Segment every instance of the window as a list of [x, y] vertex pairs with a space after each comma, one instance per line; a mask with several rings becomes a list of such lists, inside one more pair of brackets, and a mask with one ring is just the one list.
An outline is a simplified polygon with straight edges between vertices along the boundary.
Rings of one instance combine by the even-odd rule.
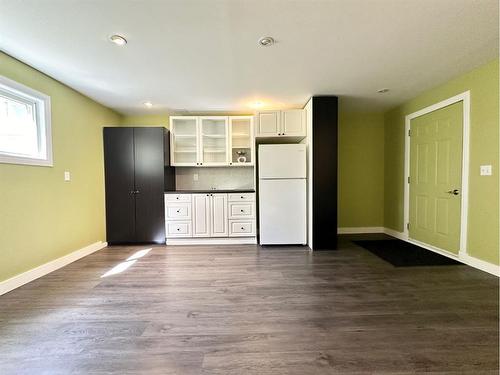
[[50, 97], [44, 94], [4, 77], [0, 76], [0, 162], [5, 163], [39, 165], [44, 166], [52, 166], [51, 128], [50, 123]]

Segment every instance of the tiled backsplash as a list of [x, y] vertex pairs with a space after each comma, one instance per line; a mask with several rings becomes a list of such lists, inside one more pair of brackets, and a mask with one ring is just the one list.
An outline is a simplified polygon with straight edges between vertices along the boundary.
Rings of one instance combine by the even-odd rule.
[[[254, 167], [209, 167], [205, 168], [189, 167], [176, 167], [176, 188], [179, 190], [218, 189], [250, 189], [254, 188]], [[194, 174], [198, 174], [198, 180], [194, 181]]]

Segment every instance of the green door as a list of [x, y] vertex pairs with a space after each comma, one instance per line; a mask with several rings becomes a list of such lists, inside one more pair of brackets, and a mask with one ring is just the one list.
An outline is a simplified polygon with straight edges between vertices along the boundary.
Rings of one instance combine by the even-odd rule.
[[463, 115], [463, 102], [459, 102], [411, 120], [410, 127], [410, 219], [409, 234], [410, 238], [436, 247], [458, 255], [460, 243], [461, 205], [462, 147]]

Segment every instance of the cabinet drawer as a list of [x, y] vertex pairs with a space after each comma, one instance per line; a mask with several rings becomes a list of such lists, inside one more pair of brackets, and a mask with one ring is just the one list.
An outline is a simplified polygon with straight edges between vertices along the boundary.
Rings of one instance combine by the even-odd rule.
[[172, 221], [168, 222], [167, 220], [166, 225], [166, 233], [167, 237], [192, 237], [192, 233], [191, 222], [187, 221]]
[[231, 193], [229, 194], [228, 195], [228, 201], [231, 202], [238, 202], [251, 201], [251, 202], [255, 201], [255, 193]]
[[191, 203], [189, 202], [175, 203], [177, 202], [168, 202], [166, 205], [165, 215], [167, 221], [172, 220], [191, 220]]
[[230, 220], [229, 223], [229, 237], [250, 236], [254, 236], [255, 234], [255, 221], [253, 220]]
[[230, 202], [229, 205], [229, 218], [231, 219], [246, 218], [254, 218], [255, 216], [255, 206], [253, 202], [243, 203]]
[[165, 194], [165, 201], [168, 202], [191, 202], [191, 194]]

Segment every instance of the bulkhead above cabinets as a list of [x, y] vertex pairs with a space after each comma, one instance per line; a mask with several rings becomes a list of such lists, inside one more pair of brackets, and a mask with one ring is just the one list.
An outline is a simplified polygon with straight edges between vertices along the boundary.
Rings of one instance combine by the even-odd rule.
[[171, 116], [170, 120], [171, 142], [171, 165], [179, 167], [184, 166], [204, 167], [217, 166], [236, 166], [241, 167], [254, 165], [255, 151], [253, 116]]

